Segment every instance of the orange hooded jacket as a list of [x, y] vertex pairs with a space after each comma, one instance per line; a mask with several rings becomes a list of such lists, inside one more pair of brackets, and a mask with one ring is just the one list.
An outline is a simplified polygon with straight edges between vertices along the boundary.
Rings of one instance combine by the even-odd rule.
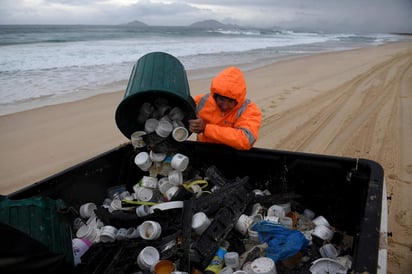
[[[210, 93], [197, 95], [194, 99], [196, 103], [196, 111], [198, 116], [205, 121], [206, 125], [204, 131], [197, 136], [198, 140], [202, 142], [219, 143], [227, 145], [237, 149], [246, 150], [251, 148], [258, 138], [258, 132], [261, 125], [261, 121], [262, 117], [261, 112], [257, 105], [246, 98], [246, 82], [242, 73], [237, 67], [229, 67], [224, 70], [213, 79], [211, 84]], [[222, 113], [218, 107], [213, 96], [215, 93], [234, 99], [238, 102], [233, 109], [226, 113]]]

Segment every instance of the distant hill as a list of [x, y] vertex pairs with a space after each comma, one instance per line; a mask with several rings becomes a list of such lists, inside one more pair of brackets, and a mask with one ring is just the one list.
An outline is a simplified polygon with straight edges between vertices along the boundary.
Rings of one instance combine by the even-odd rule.
[[142, 27], [147, 27], [148, 25], [140, 21], [136, 20], [134, 21], [122, 24], [121, 25], [133, 26]]
[[216, 29], [228, 29], [239, 28], [239, 26], [232, 24], [224, 24], [219, 22], [215, 20], [206, 20], [202, 21], [196, 22], [188, 26], [190, 27], [197, 28]]

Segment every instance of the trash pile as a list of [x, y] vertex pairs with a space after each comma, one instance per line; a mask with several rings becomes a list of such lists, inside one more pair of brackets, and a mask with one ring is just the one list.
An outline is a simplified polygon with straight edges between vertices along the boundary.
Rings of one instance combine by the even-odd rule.
[[140, 110], [138, 120], [144, 124], [144, 131], [133, 132], [131, 139], [135, 154], [134, 164], [144, 174], [133, 186], [117, 185], [107, 190], [107, 197], [101, 205], [86, 203], [79, 208], [79, 215], [72, 226], [74, 231], [73, 248], [77, 273], [180, 273], [264, 274], [285, 273], [346, 273], [351, 267], [352, 238], [337, 230], [323, 217], [295, 201], [293, 194], [280, 195], [265, 189], [256, 189], [248, 177], [228, 179], [214, 164], [196, 172], [191, 168], [189, 156], [177, 150], [176, 142], [185, 141], [189, 134], [182, 121], [184, 116], [179, 108], [171, 108], [163, 100], [157, 100], [155, 104], [145, 103]]

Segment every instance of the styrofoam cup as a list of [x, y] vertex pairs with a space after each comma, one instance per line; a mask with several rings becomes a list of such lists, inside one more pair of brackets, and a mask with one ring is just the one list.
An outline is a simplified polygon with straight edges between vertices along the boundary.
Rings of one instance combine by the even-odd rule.
[[189, 163], [189, 158], [183, 154], [177, 153], [172, 157], [171, 164], [172, 168], [173, 168], [182, 172], [186, 169]]
[[159, 179], [158, 184], [158, 188], [162, 195], [165, 195], [167, 190], [173, 186], [173, 184], [172, 184], [168, 181], [168, 177], [163, 177]]
[[141, 237], [146, 240], [155, 240], [159, 238], [161, 234], [162, 229], [159, 223], [155, 221], [144, 221], [139, 227], [139, 232]]

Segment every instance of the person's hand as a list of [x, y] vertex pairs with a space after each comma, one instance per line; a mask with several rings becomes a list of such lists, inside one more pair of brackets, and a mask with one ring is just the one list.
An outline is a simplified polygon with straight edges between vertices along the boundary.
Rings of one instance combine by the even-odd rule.
[[205, 123], [203, 119], [199, 118], [195, 119], [189, 120], [189, 130], [194, 133], [200, 133], [204, 131], [206, 123]]

